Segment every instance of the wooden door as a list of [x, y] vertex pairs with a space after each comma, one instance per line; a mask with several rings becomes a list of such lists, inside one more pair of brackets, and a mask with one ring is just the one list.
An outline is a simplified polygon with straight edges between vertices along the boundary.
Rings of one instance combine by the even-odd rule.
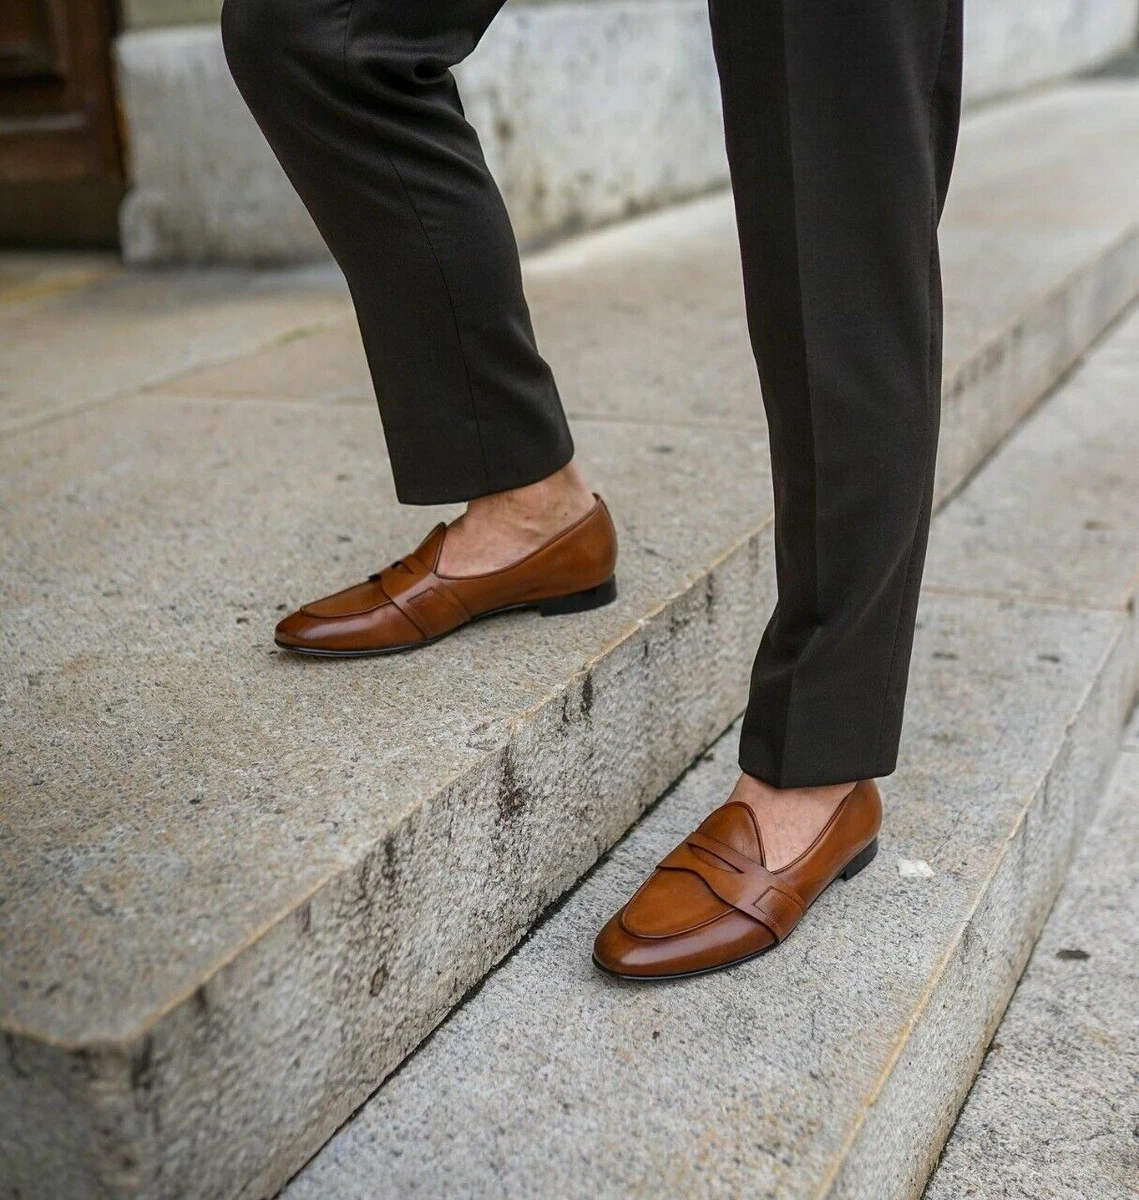
[[0, 242], [8, 244], [112, 244], [116, 238], [118, 205], [124, 191], [124, 173], [111, 61], [111, 44], [115, 29], [114, 0], [0, 0]]

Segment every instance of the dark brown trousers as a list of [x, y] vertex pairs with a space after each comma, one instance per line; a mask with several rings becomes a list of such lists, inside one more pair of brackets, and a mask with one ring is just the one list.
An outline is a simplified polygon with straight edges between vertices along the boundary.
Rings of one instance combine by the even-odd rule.
[[[953, 161], [960, 102], [961, 0], [709, 0], [752, 336], [768, 419], [775, 492], [778, 601], [757, 653], [740, 748], [741, 768], [777, 786], [803, 786], [881, 776], [894, 769], [931, 506], [940, 401], [941, 301], [936, 230]], [[501, 197], [463, 110], [450, 68], [472, 52], [504, 0], [225, 0], [223, 34], [231, 69], [252, 111], [347, 277], [370, 361], [399, 497], [408, 504], [458, 501], [534, 482], [570, 461], [573, 445], [551, 372], [538, 352], [522, 290], [516, 243]]]

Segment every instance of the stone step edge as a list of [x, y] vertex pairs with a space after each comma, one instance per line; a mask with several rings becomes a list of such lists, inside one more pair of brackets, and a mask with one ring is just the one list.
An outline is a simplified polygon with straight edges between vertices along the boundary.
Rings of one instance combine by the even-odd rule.
[[1112, 641], [1086, 684], [1074, 718], [1068, 723], [1047, 766], [1036, 781], [965, 918], [934, 971], [918, 1007], [866, 1101], [860, 1117], [813, 1194], [817, 1200], [874, 1196], [889, 1200], [921, 1196], [1064, 881], [1120, 751], [1121, 739], [1135, 701], [1139, 646], [1133, 594]]

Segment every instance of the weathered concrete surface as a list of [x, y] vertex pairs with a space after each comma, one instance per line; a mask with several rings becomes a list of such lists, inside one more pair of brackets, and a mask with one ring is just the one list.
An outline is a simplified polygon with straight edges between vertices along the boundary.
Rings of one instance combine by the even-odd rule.
[[1139, 1099], [1139, 784], [1138, 721], [1133, 721], [1109, 789], [1006, 1013], [925, 1194], [925, 1200], [964, 1200], [999, 1196], [1011, 1200], [1132, 1200], [1139, 1185], [1139, 1140], [1136, 1105]]
[[[926, 564], [925, 585], [941, 590], [972, 589], [980, 579], [988, 592], [1013, 597], [1030, 596], [1052, 602], [1126, 609], [1139, 586], [1139, 493], [1134, 484], [1139, 465], [1139, 321], [1133, 315], [1095, 352], [1094, 363], [1076, 373], [1044, 408], [1035, 413], [997, 453], [993, 470], [982, 471], [943, 516]], [[1132, 613], [1137, 652], [1139, 663], [1139, 619]]]
[[[1061, 428], [1069, 429], [1087, 471], [1071, 500], [1077, 513], [1117, 503], [1124, 518], [1139, 504], [1139, 317], [1136, 313], [934, 520], [931, 579], [922, 603], [902, 761], [886, 788], [887, 814], [879, 862], [850, 886], [838, 886], [779, 953], [722, 975], [660, 987], [615, 984], [593, 972], [587, 955], [593, 933], [652, 865], [727, 791], [734, 777], [734, 737], [726, 737], [512, 958], [450, 1019], [286, 1190], [287, 1200], [384, 1195], [619, 1196], [634, 1194], [825, 1196], [878, 1200], [917, 1195], [934, 1163], [1084, 830], [1135, 690], [1134, 583], [1139, 547], [1086, 526], [1047, 537], [1070, 479], [1023, 468]], [[994, 547], [1019, 534], [1019, 556], [1043, 582], [1077, 564], [1079, 582], [1063, 597], [1045, 583], [1009, 587], [981, 561], [956, 560], [959, 532], [984, 506]], [[1117, 460], [1096, 460], [1073, 433], [1086, 428], [1115, 438]]]
[[1001, 96], [1090, 68], [1131, 47], [1136, 41], [1139, 6], [1132, 0], [1035, 0], [1030, 5], [1017, 0], [985, 0], [965, 5], [965, 94], [974, 101]]
[[[704, 0], [579, 0], [565, 3], [508, 5], [458, 73], [466, 106], [524, 243], [607, 221], [722, 185], [727, 180], [718, 92]], [[130, 261], [283, 261], [325, 254], [323, 244], [244, 106], [227, 72], [216, 24], [128, 33], [118, 40], [117, 59], [134, 182], [121, 217], [124, 252]], [[1072, 74], [1101, 62], [1135, 41], [1138, 0], [987, 0], [966, 6], [966, 95], [973, 102]]]
[[179, 273], [176, 278], [164, 272], [126, 272], [102, 266], [92, 287], [72, 286], [66, 272], [54, 277], [31, 271], [19, 255], [9, 257], [12, 285], [0, 290], [0, 435], [90, 406], [205, 363], [227, 360], [345, 317], [350, 308], [342, 281], [326, 268], [260, 273], [231, 268]]
[[[43, 402], [42, 424], [3, 443], [5, 696], [3, 848], [5, 859], [0, 1018], [11, 1039], [1, 1109], [25, 1193], [260, 1195], [296, 1168], [529, 925], [739, 711], [751, 652], [771, 602], [763, 425], [716, 407], [717, 362], [742, 399], [746, 364], [737, 270], [728, 270], [725, 226], [694, 211], [597, 236], [531, 265], [552, 340], [564, 321], [566, 395], [590, 398], [595, 416], [575, 422], [584, 463], [619, 512], [624, 549], [620, 604], [577, 621], [540, 622], [520, 615], [407, 659], [359, 664], [298, 664], [272, 654], [267, 640], [277, 610], [356, 576], [409, 546], [434, 515], [397, 510], [369, 407], [300, 400], [261, 399], [204, 372], [55, 419], [52, 397], [80, 384], [85, 331], [78, 291], [41, 310], [62, 380]], [[92, 293], [122, 390], [154, 380], [142, 342], [123, 348], [113, 319], [134, 294], [127, 282]], [[1129, 278], [1093, 238], [1085, 271], [1072, 259], [1047, 285], [1061, 317], [1073, 279], [1102, 278], [1100, 320]], [[630, 327], [610, 320], [642, 272], [660, 287], [660, 310], [638, 293], [641, 365], [606, 355]], [[275, 341], [282, 355], [315, 342], [268, 320], [248, 326], [249, 346]], [[1022, 405], [1028, 390], [1016, 371], [1052, 358], [1003, 354], [1007, 391]], [[180, 359], [215, 359], [214, 333], [179, 347]], [[693, 270], [699, 247], [717, 241], [723, 272]], [[1024, 312], [978, 316], [976, 330], [1016, 328]], [[678, 341], [698, 368], [657, 369]], [[986, 375], [961, 380], [958, 412], [979, 412], [968, 394]], [[192, 311], [208, 331], [211, 300], [202, 297]], [[172, 322], [154, 343], [173, 360]], [[1114, 112], [1126, 93], [1106, 92]]]

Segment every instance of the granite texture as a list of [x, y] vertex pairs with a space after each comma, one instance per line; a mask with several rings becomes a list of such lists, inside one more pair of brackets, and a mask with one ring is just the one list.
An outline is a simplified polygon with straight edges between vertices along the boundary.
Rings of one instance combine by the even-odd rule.
[[[1124, 322], [934, 519], [929, 576], [919, 619], [902, 760], [885, 787], [886, 814], [879, 860], [851, 884], [837, 884], [778, 953], [717, 976], [657, 986], [616, 983], [591, 969], [590, 938], [656, 861], [729, 790], [735, 774], [732, 735], [725, 737], [367, 1104], [285, 1190], [287, 1200], [402, 1195], [618, 1197], [632, 1195], [899, 1198], [920, 1194], [1091, 818], [1135, 692], [1134, 593], [1139, 556], [1130, 521], [1139, 497], [1135, 386], [1139, 376], [1139, 312]], [[933, 1196], [1114, 1196], [1134, 1155], [1126, 1097], [1134, 1088], [1133, 1031], [1135, 854], [1124, 837], [1096, 868], [1078, 865], [1072, 879], [1090, 924], [1076, 948], [1099, 932], [1112, 980], [1038, 998], [1027, 1029], [1014, 1004], [1007, 1026], [1024, 1030], [1004, 1077], [995, 1056], [980, 1081]], [[1086, 1134], [1116, 1154], [1100, 1166], [1093, 1155], [1066, 1177], [1064, 1148], [1039, 1150], [1039, 1131], [1064, 1119], [1065, 1103], [1078, 1106], [1071, 1138]], [[1134, 795], [1109, 803], [1108, 818], [1125, 808], [1134, 841]], [[1095, 511], [1117, 514], [1118, 533], [1088, 525]], [[1135, 727], [1125, 737], [1123, 778], [1135, 753]], [[1050, 966], [1044, 985], [1057, 988], [1059, 965]], [[1031, 1087], [1032, 1103], [1011, 1102]]]
[[[615, 506], [624, 543], [619, 604], [574, 621], [512, 616], [408, 658], [348, 664], [298, 663], [274, 652], [268, 637], [278, 611], [374, 569], [411, 545], [437, 514], [397, 508], [371, 406], [331, 403], [345, 394], [336, 378], [313, 402], [224, 389], [219, 374], [170, 375], [274, 343], [285, 356], [307, 342], [305, 322], [343, 326], [344, 296], [324, 279], [191, 272], [179, 305], [180, 274], [116, 279], [0, 311], [0, 340], [15, 348], [6, 381], [39, 423], [1, 440], [3, 697], [0, 949], [4, 1165], [27, 1196], [257, 1196], [270, 1192], [313, 1151], [453, 1005], [740, 710], [752, 650], [771, 605], [770, 484], [757, 405], [743, 422], [717, 413], [718, 376], [744, 396], [746, 364], [736, 267], [729, 275], [724, 213], [711, 201], [686, 213], [596, 235], [530, 264], [552, 338], [564, 319], [568, 395], [593, 399], [575, 424], [583, 464]], [[1114, 734], [1127, 627], [1121, 610], [1099, 609], [1068, 620], [1003, 598], [950, 601], [945, 621], [1024, 630], [1022, 670], [1060, 679], [1070, 737], [1054, 747], [1063, 794], [1083, 795]], [[997, 356], [1013, 404], [994, 424], [981, 401], [987, 376], [963, 377], [944, 451], [960, 466], [988, 449], [1031, 395], [1021, 369], [1044, 381], [1100, 327], [1072, 321], [1063, 355]], [[1101, 325], [1135, 290], [1104, 242], [1091, 239], [1087, 261], [1050, 278], [1048, 312], [1095, 312]], [[660, 326], [648, 290], [638, 293], [641, 363], [609, 356], [628, 276], [642, 273], [659, 286]], [[690, 277], [701, 246], [712, 256], [687, 314], [665, 283]], [[1020, 328], [1024, 309], [979, 318], [976, 329]], [[920, 1054], [891, 1077], [921, 1091]], [[1013, 719], [980, 698], [976, 726]], [[1004, 977], [993, 976], [977, 1012], [991, 1014]], [[1094, 92], [1116, 114], [1132, 92]], [[900, 855], [942, 869], [925, 846]], [[973, 418], [988, 431], [958, 450]], [[1082, 278], [1089, 307], [1067, 300]], [[1033, 914], [1000, 937], [1021, 938]], [[680, 370], [679, 344], [699, 367]], [[1068, 672], [1088, 667], [1081, 693]]]
[[993, 1042], [925, 1194], [925, 1200], [983, 1200], [997, 1196], [1011, 1200], [1133, 1200], [1139, 1184], [1139, 946], [1139, 721], [1134, 721], [1103, 805], [1091, 827]]
[[[734, 729], [385, 1085], [284, 1191], [284, 1200], [369, 1200], [373, 1197], [509, 1197], [750, 1196], [784, 1200], [827, 1195], [879, 1200], [916, 1194], [976, 1066], [974, 1047], [984, 1045], [1058, 885], [1071, 847], [1073, 808], [1097, 786], [1102, 759], [1073, 752], [1088, 735], [1103, 751], [1118, 735], [1123, 709], [1121, 615], [978, 598], [934, 596], [925, 601], [917, 642], [906, 747], [898, 772], [884, 786], [886, 817], [878, 860], [852, 882], [835, 884], [778, 952], [721, 974], [659, 986], [616, 982], [593, 969], [588, 951], [595, 932], [655, 863], [727, 794], [736, 775]], [[895, 868], [901, 859], [928, 861], [935, 873], [928, 879], [903, 878]]]

